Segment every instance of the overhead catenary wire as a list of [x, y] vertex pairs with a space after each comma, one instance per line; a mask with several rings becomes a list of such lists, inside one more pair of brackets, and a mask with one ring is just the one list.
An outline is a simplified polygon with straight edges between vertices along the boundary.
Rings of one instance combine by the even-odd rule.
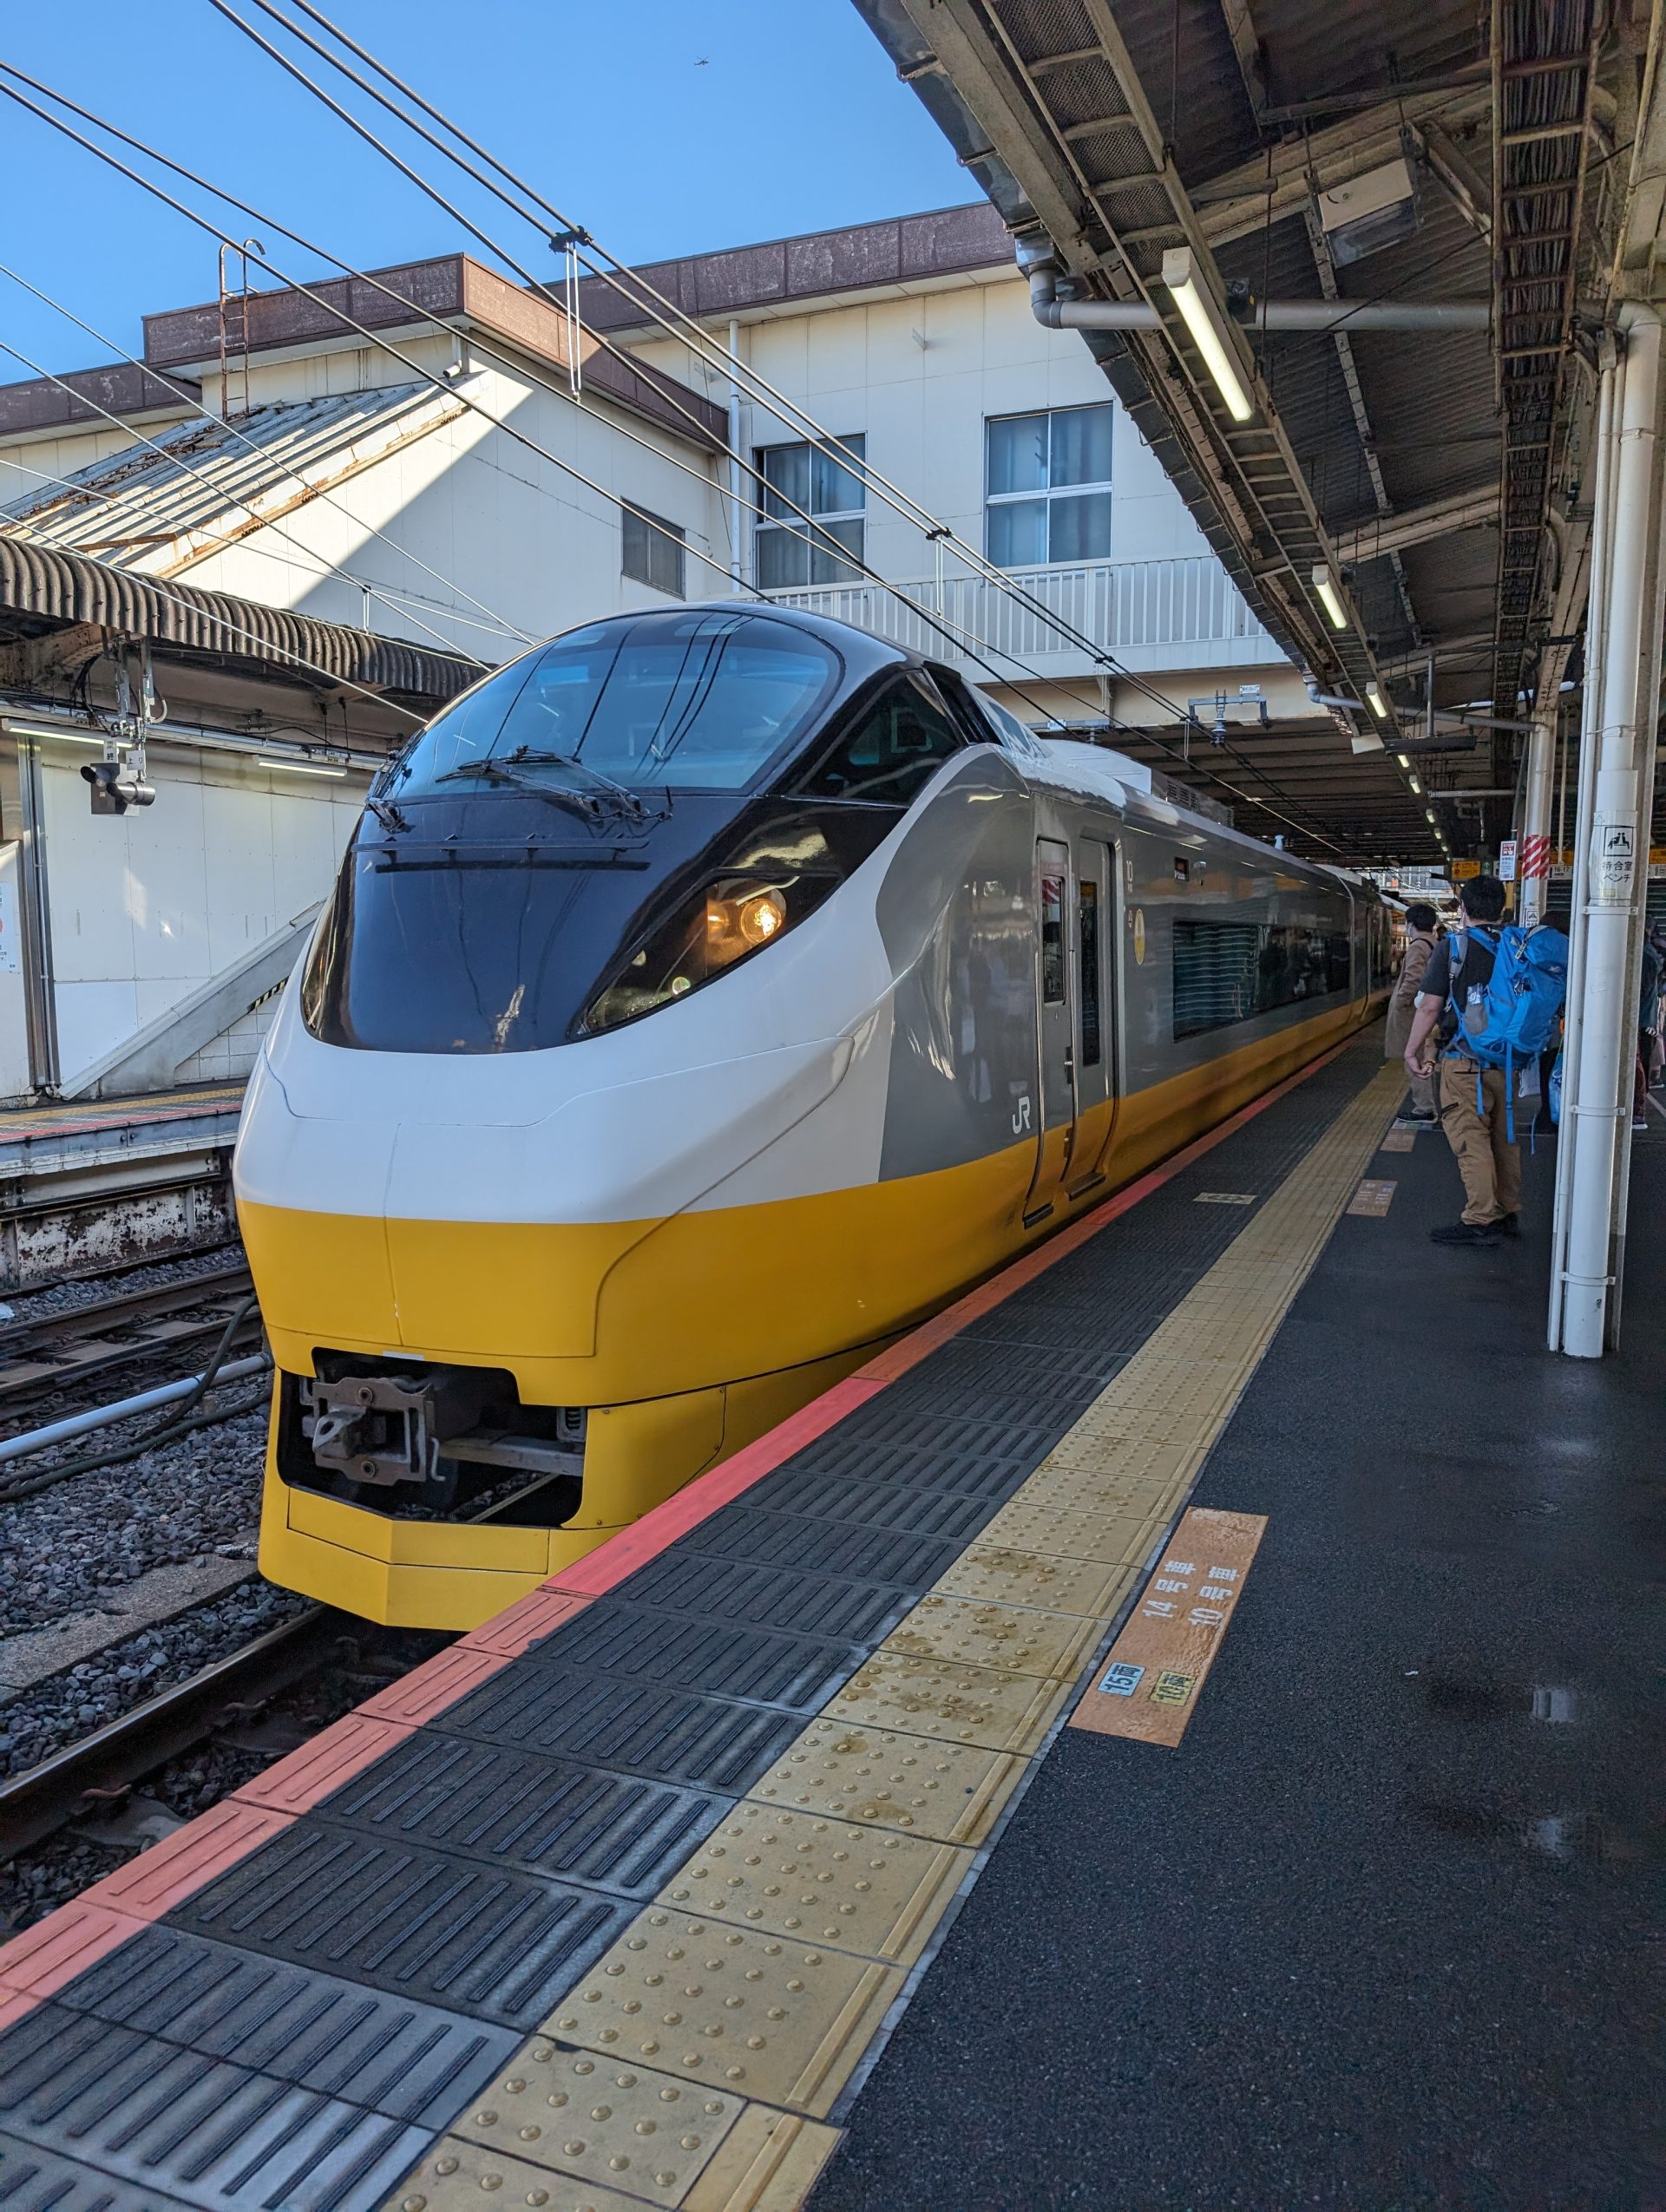
[[[318, 97], [327, 107], [428, 196], [432, 199], [490, 252], [502, 260], [535, 291], [542, 293], [553, 306], [561, 307], [563, 304], [557, 299], [553, 291], [530, 272], [488, 233], [474, 223], [399, 156], [390, 148], [358, 119], [325, 91], [298, 65], [283, 54], [221, 0], [211, 0], [211, 4], [249, 36], [253, 42]], [[1101, 703], [1089, 699], [1031, 666], [1008, 650], [964, 629], [962, 625], [947, 622], [939, 611], [929, 611], [894, 582], [880, 575], [863, 560], [855, 560], [847, 548], [833, 540], [829, 549], [843, 562], [856, 568], [859, 573], [902, 602], [912, 606], [918, 614], [941, 634], [954, 633], [970, 638], [985, 651], [970, 655], [997, 681], [1004, 683], [1046, 718], [1051, 718], [1050, 710], [1016, 684], [1010, 676], [1003, 676], [1000, 671], [993, 668], [984, 654], [992, 651], [1020, 669], [1038, 683], [1052, 685], [1062, 690], [1065, 696], [1085, 706], [1098, 717], [1112, 722], [1116, 727], [1116, 718], [1109, 716]], [[1093, 658], [1131, 683], [1184, 724], [1191, 719], [1189, 710], [1183, 710], [1178, 704], [1129, 671], [1088, 637], [1059, 618], [1033, 595], [1014, 586], [1010, 578], [979, 556], [974, 555], [969, 548], [942, 526], [936, 524], [917, 503], [910, 501], [907, 503], [913, 511], [910, 514], [899, 506], [897, 511], [905, 513], [905, 520], [918, 520], [918, 527], [929, 526], [933, 533], [947, 538], [978, 567], [988, 580], [994, 582], [1004, 593], [1026, 608], [1040, 615], [1057, 632], [1076, 644]], [[357, 72], [350, 69], [303, 30], [294, 24], [267, 0], [254, 0], [254, 3], [271, 17], [305, 42], [308, 46], [365, 90], [390, 112], [416, 131], [478, 181], [482, 183], [522, 219], [530, 220], [524, 209], [520, 207], [502, 192], [469, 164], [462, 162], [452, 149], [447, 147], [423, 126], [414, 122], [373, 86], [369, 85]], [[1263, 811], [1269, 813], [1292, 828], [1335, 851], [1342, 849], [1310, 820], [1303, 821], [1271, 805], [1265, 798], [1243, 791], [1211, 769], [1205, 769], [1204, 772], [1245, 804], [1256, 806]], [[778, 488], [768, 485], [754, 464], [732, 448], [720, 442], [720, 448], [732, 462], [745, 469], [764, 491], [766, 498], [771, 498], [788, 507], [809, 529], [824, 537], [828, 534], [808, 512], [780, 493]], [[831, 437], [823, 426], [800, 410], [797, 410], [802, 423], [807, 425], [823, 449], [836, 449], [854, 461], [862, 460], [840, 441]], [[1236, 748], [1228, 747], [1230, 754], [1245, 771], [1258, 779], [1268, 791], [1276, 793], [1280, 798], [1286, 796], [1263, 768], [1241, 755]], [[305, 10], [313, 19], [323, 23], [356, 52], [367, 60], [393, 83], [400, 82], [344, 35], [335, 31], [335, 27], [314, 8], [308, 6]], [[615, 357], [633, 368], [638, 366], [632, 357], [599, 333], [591, 332], [596, 343]], [[1143, 733], [1171, 758], [1180, 760], [1183, 765], [1190, 765], [1189, 758], [1177, 752], [1176, 749], [1148, 730]], [[438, 120], [444, 121], [430, 105], [401, 84], [401, 88]], [[759, 508], [754, 501], [742, 501], [737, 503], [745, 505], [754, 514], [762, 514], [767, 520], [776, 519], [769, 510]], [[895, 488], [867, 468], [863, 462], [863, 480], [874, 479], [889, 491], [895, 492]], [[713, 346], [712, 350], [714, 359], [719, 358], [736, 366], [735, 356], [725, 351], [719, 356]], [[693, 420], [688, 409], [680, 406], [671, 395], [666, 395], [686, 419]], [[548, 203], [539, 200], [541, 205], [559, 221], [564, 221], [559, 212], [549, 207]], [[482, 154], [503, 174], [509, 175], [491, 156]], [[528, 197], [538, 198], [530, 189], [516, 181], [519, 188], [527, 193]], [[705, 343], [705, 334], [691, 323], [689, 326]], [[897, 507], [898, 499], [906, 499], [907, 495], [898, 494], [887, 502]], [[245, 208], [244, 212], [253, 213], [256, 219], [267, 220], [255, 211]], [[546, 387], [556, 391], [559, 396], [571, 396], [561, 393], [559, 387]], [[794, 531], [790, 533], [805, 542], [800, 532]], [[657, 317], [663, 327], [671, 328], [662, 317]], [[456, 127], [445, 122], [445, 128], [456, 131]], [[295, 238], [293, 232], [285, 232], [285, 235]], [[787, 417], [783, 414], [779, 418], [787, 422]], [[490, 347], [484, 347], [483, 350], [490, 353]], [[346, 265], [337, 260], [337, 266]], [[790, 422], [787, 427], [797, 427]]]
[[[410, 301], [375, 278], [366, 276], [290, 228], [178, 162], [10, 64], [0, 61], [0, 71], [31, 87], [114, 138], [259, 222], [266, 223], [306, 251], [313, 252], [367, 284], [425, 323], [435, 320]], [[8, 85], [0, 85], [10, 98], [77, 145], [221, 243], [239, 244], [229, 233], [64, 121]], [[1289, 813], [1262, 793], [1243, 789], [1209, 765], [1187, 762], [1178, 749], [1151, 730], [1139, 733], [1166, 756], [1184, 766], [1194, 766], [1231, 797], [1269, 815], [1322, 847], [1340, 854], [1345, 849], [1314, 822]], [[454, 389], [375, 330], [358, 321], [336, 303], [325, 300], [314, 288], [286, 276], [263, 252], [251, 256], [279, 282], [315, 303], [322, 311], [409, 369], [414, 375], [449, 391]], [[568, 461], [548, 449], [514, 424], [506, 422], [466, 395], [459, 395], [474, 411], [601, 498], [621, 508], [631, 507], [631, 503], [598, 484]], [[872, 580], [917, 611], [940, 634], [951, 635], [956, 626], [935, 619], [928, 610], [917, 606], [901, 588], [866, 569]], [[974, 654], [987, 674], [1013, 690], [1045, 718], [1051, 718], [1052, 710], [1024, 691], [1013, 680], [978, 655]], [[1088, 699], [1053, 679], [1026, 669], [1036, 681], [1053, 686], [1084, 706], [1097, 718], [1105, 718], [1101, 703]], [[1240, 759], [1235, 748], [1227, 748], [1232, 758], [1279, 798], [1285, 796], [1260, 766]], [[692, 544], [685, 549], [731, 581], [729, 568]], [[1026, 665], [1020, 659], [1000, 648], [993, 649], [1023, 669]], [[1183, 722], [1190, 718], [1158, 695], [1160, 701]], [[770, 605], [767, 596], [752, 587], [754, 597]], [[675, 460], [657, 448], [649, 448], [662, 459]], [[753, 513], [762, 513], [753, 502], [745, 502]], [[690, 471], [699, 475], [703, 482], [709, 481], [703, 471]], [[545, 387], [565, 397], [558, 386]], [[849, 559], [843, 547], [839, 548], [841, 557]], [[643, 516], [652, 527], [653, 517]], [[410, 716], [414, 722], [423, 717]]]
[[[489, 618], [489, 626], [527, 645], [537, 642], [534, 637], [507, 620], [482, 600], [351, 510], [328, 491], [313, 488], [294, 470], [285, 469], [283, 473], [325, 504], [345, 516], [356, 527], [387, 546], [416, 567]], [[0, 261], [0, 272], [141, 373], [152, 374], [144, 362], [95, 329], [62, 303], [6, 264]], [[201, 402], [181, 391], [178, 396], [180, 402], [270, 462], [275, 458], [269, 450], [243, 432], [225, 415], [216, 415]], [[383, 590], [335, 566], [334, 572], [358, 588], [384, 598]], [[86, 404], [96, 406], [85, 394], [75, 393]], [[387, 592], [397, 597], [395, 587], [388, 586]]]
[[[695, 320], [604, 248], [434, 106], [337, 26], [308, 0], [296, 0], [296, 4], [458, 141], [468, 147], [579, 244], [576, 250], [598, 278], [640, 311], [644, 300], [626, 291], [622, 278], [655, 304], [649, 318], [725, 373], [740, 377], [785, 427], [803, 430], [825, 450], [839, 456], [844, 466], [906, 520], [958, 553], [979, 577], [996, 588], [1184, 723], [1190, 715], [1092, 638], [977, 552], [859, 455], [727, 349], [718, 345]], [[302, 70], [221, 0], [209, 2], [409, 178], [554, 304], [559, 304], [551, 288], [528, 273], [495, 240], [456, 209]], [[542, 226], [498, 186], [440, 140], [286, 16], [269, 0], [253, 0], [253, 3], [299, 39], [495, 196], [521, 219]], [[618, 358], [632, 360], [602, 334], [593, 330], [589, 335]], [[732, 451], [730, 455], [762, 485], [764, 481], [753, 463]], [[1010, 658], [1003, 647], [990, 648]], [[598, 266], [592, 252], [608, 266]]]
[[[315, 289], [289, 276], [264, 252], [248, 249], [249, 257], [280, 283], [308, 299], [423, 379], [459, 397], [465, 406], [609, 503], [633, 514], [732, 583], [729, 566], [672, 533], [621, 494], [612, 492], [512, 423], [496, 416], [332, 302], [325, 301]], [[351, 278], [367, 285], [423, 321], [447, 329], [414, 302], [228, 192], [2, 60], [0, 71], [28, 83], [105, 132], [256, 220], [261, 221], [303, 248], [334, 264]], [[54, 115], [7, 85], [0, 84], [0, 91], [222, 243], [238, 244], [219, 226]], [[915, 610], [928, 625], [947, 638], [962, 633], [960, 626], [945, 622], [910, 599], [907, 592], [863, 564], [851, 563], [873, 581]], [[1045, 718], [1052, 711], [977, 652], [973, 657], [995, 681], [1012, 688]], [[707, 474], [621, 429], [620, 433], [669, 464], [693, 475], [705, 487], [711, 484]], [[561, 398], [571, 396], [560, 386], [548, 383], [514, 363], [521, 376]], [[1000, 647], [989, 647], [1042, 684], [1053, 682]], [[749, 586], [754, 598], [769, 605], [768, 595]], [[1290, 826], [1313, 834], [1310, 826], [1291, 821]], [[813, 520], [794, 505], [794, 512], [816, 529]], [[752, 502], [744, 502], [755, 514], [765, 512]], [[1081, 700], [1098, 714], [1098, 704]], [[850, 559], [843, 547], [838, 548], [841, 559]], [[1242, 794], [1249, 803], [1260, 803]]]

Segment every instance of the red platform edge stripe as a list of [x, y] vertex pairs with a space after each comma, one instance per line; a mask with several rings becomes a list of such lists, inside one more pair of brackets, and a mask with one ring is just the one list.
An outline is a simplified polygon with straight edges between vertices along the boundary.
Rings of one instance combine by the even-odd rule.
[[[0, 1947], [0, 2029], [13, 2022], [286, 1827], [299, 1812], [393, 1746], [396, 1739], [460, 1699], [590, 1599], [613, 1588], [964, 1328], [1083, 1244], [1336, 1057], [1354, 1040], [1348, 1037], [1318, 1057], [891, 1345], [862, 1368], [502, 1613], [363, 1705], [320, 1738]], [[362, 1716], [375, 1730], [358, 1736], [365, 1757], [325, 1775], [331, 1753], [345, 1752], [345, 1734]], [[550, 1607], [551, 1597], [574, 1601]]]
[[977, 1319], [1081, 1246], [1328, 1064], [1355, 1041], [1351, 1037], [1323, 1053], [1067, 1227], [889, 1345], [859, 1370], [774, 1428], [546, 1582], [544, 1590], [591, 1598], [610, 1592], [678, 1540]]

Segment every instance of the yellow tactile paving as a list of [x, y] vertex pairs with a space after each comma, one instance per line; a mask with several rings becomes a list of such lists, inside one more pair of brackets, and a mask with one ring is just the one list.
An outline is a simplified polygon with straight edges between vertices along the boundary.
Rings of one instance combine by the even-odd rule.
[[885, 1639], [885, 1648], [909, 1655], [997, 1668], [1041, 1678], [1075, 1677], [1099, 1633], [1099, 1622], [1077, 1616], [967, 1600], [934, 1592], [922, 1599]]
[[902, 1984], [900, 1971], [824, 1947], [751, 1932], [655, 1905], [639, 1917], [543, 2023], [547, 2035], [761, 2100], [824, 2117]]
[[840, 2130], [798, 2117], [751, 2104], [685, 2202], [684, 2212], [797, 2212], [840, 2139]]
[[1020, 1757], [955, 1744], [928, 1742], [915, 1735], [823, 1718], [816, 1720], [751, 1789], [751, 1798], [958, 1844], [976, 1845], [987, 1836], [1025, 1767]]
[[969, 1854], [947, 1844], [779, 1806], [743, 1803], [715, 1829], [691, 1863], [661, 1892], [659, 1902], [763, 1931], [831, 1946], [893, 1963], [911, 1964], [971, 1862]]
[[895, 1728], [920, 1736], [996, 1751], [1029, 1751], [1040, 1743], [1066, 1693], [1061, 1683], [994, 1669], [916, 1659], [882, 1646], [828, 1704], [828, 1716], [868, 1726]]
[[1109, 1567], [1138, 1567], [1159, 1536], [1168, 1517], [1129, 1518], [1099, 1509], [1062, 1510], [1028, 1497], [1026, 1484], [987, 1525], [984, 1533], [992, 1543], [1059, 1557], [1070, 1561], [1095, 1563]]
[[[1150, 1558], [1378, 1147], [1403, 1081], [1391, 1067], [1369, 1082], [1203, 1278], [911, 1614], [756, 1783], [749, 1799], [667, 1884], [701, 1911], [662, 1901], [645, 1912], [561, 2002], [495, 2088], [390, 2202], [387, 2212], [453, 2212], [489, 2193], [554, 2212], [628, 2212], [653, 2203], [687, 2212], [797, 2212], [839, 2137], [823, 2120], [856, 2069], [904, 1984], [905, 1961], [919, 1955], [1028, 1766], [1072, 1687], [1067, 1679], [1023, 1671], [1039, 1666], [1072, 1671], [1118, 1611], [1134, 1574]], [[660, 2111], [679, 2111], [660, 2087], [685, 2085], [699, 2111], [656, 2166], [666, 2137], [639, 2135], [640, 2110], [600, 2091], [561, 2141], [507, 2135], [505, 2081], [577, 2072], [593, 2053], [601, 2079], [649, 2084]], [[761, 1926], [752, 1912], [810, 1915], [831, 1933], [813, 1942]]]
[[582, 2180], [622, 2189], [656, 2206], [678, 2207], [743, 2111], [742, 2099], [653, 2071], [536, 2040], [525, 2048], [454, 2127], [454, 2133], [486, 2149]]
[[1058, 1613], [1072, 1613], [1097, 1620], [1109, 1619], [1118, 1608], [1135, 1571], [1131, 1566], [1084, 1561], [981, 1542], [973, 1546], [941, 1577], [936, 1587], [940, 1594], [979, 1601], [1038, 1607]]

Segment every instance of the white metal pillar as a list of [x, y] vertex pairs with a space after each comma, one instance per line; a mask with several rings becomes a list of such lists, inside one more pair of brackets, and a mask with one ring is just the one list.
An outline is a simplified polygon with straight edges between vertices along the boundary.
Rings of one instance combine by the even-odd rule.
[[1601, 605], [1593, 605], [1587, 633], [1587, 684], [1600, 686], [1600, 700], [1586, 717], [1576, 847], [1584, 880], [1575, 883], [1579, 959], [1571, 981], [1569, 1025], [1574, 1044], [1571, 1109], [1564, 1113], [1554, 1249], [1563, 1254], [1553, 1286], [1551, 1341], [1574, 1357], [1598, 1358], [1604, 1348], [1619, 1264], [1618, 1203], [1636, 1039], [1636, 949], [1652, 794], [1643, 789], [1639, 769], [1651, 757], [1661, 663], [1660, 588], [1663, 465], [1660, 435], [1662, 324], [1653, 307], [1630, 304], [1622, 311], [1623, 367], [1599, 463], [1598, 489], [1606, 541]]
[[731, 454], [728, 467], [728, 500], [731, 529], [731, 592], [737, 596], [745, 590], [744, 515], [741, 458], [743, 426], [741, 390], [738, 376], [740, 328], [738, 317], [729, 319], [728, 350], [731, 364], [728, 387], [727, 442]]
[[1524, 926], [1532, 926], [1543, 919], [1545, 905], [1551, 804], [1554, 722], [1550, 717], [1535, 717], [1528, 743], [1522, 807], [1517, 828], [1518, 900], [1518, 918]]

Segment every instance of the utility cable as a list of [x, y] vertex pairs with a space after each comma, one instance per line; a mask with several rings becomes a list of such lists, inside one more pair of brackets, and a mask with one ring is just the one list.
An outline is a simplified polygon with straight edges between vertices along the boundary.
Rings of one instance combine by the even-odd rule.
[[[0, 85], [8, 96], [123, 176], [136, 184], [221, 243], [234, 245], [239, 243], [215, 225], [143, 175], [51, 113], [6, 85]], [[212, 184], [200, 175], [96, 115], [7, 62], [0, 62], [0, 70], [39, 91], [113, 137], [159, 162], [162, 166], [258, 221], [267, 222], [272, 219], [239, 198]], [[289, 278], [264, 254], [252, 256], [277, 279], [308, 298], [333, 318], [346, 324], [371, 344], [403, 363], [413, 374], [442, 387], [443, 382], [384, 338], [359, 322], [334, 304], [325, 300], [314, 289]], [[1204, 767], [1201, 772], [1244, 805], [1252, 806], [1317, 843], [1340, 854], [1345, 850], [1315, 824], [1284, 812], [1268, 799], [1242, 789], [1210, 768]], [[461, 394], [466, 403], [488, 421], [602, 498], [623, 509], [630, 505], [617, 494], [611, 494], [566, 461], [550, 452], [513, 425], [503, 422], [466, 396]], [[870, 579], [909, 605], [941, 634], [948, 634], [954, 625], [945, 625], [908, 598], [906, 593], [868, 569]], [[1022, 697], [1046, 719], [1051, 719], [1051, 711], [979, 655], [973, 655], [996, 681], [1007, 685]], [[307, 251], [318, 252], [352, 276], [362, 275], [282, 224], [272, 224], [276, 229]], [[1033, 670], [1028, 671], [1036, 681], [1053, 684], [1068, 697], [1073, 697], [1098, 718], [1104, 711], [1099, 702], [1088, 699]], [[1192, 765], [1175, 747], [1152, 731], [1139, 733], [1170, 758], [1185, 766]], [[1228, 748], [1230, 755], [1273, 792], [1278, 790], [1264, 770], [1247, 761], [1240, 760], [1236, 748]], [[372, 278], [363, 278], [404, 309], [420, 312], [412, 303]], [[718, 571], [732, 586], [729, 568], [692, 545], [685, 548], [706, 565]], [[991, 648], [1021, 668], [1026, 665], [1016, 656], [1006, 653], [1004, 648]], [[1190, 718], [1181, 715], [1172, 703], [1155, 697], [1183, 722]], [[749, 586], [765, 605], [771, 604], [764, 594]], [[711, 481], [702, 472], [699, 473], [704, 484]], [[661, 454], [659, 457], [669, 460], [674, 457]], [[849, 559], [841, 547], [841, 558]], [[652, 518], [643, 517], [652, 526]], [[752, 505], [754, 513], [761, 511]]]
[[[560, 311], [562, 304], [552, 290], [514, 258], [495, 239], [481, 228], [349, 110], [223, 0], [210, 0], [210, 4], [310, 92], [410, 181], [431, 200], [489, 252], [508, 267], [535, 294], [541, 294], [551, 306]], [[869, 580], [914, 608], [941, 636], [957, 634], [969, 637], [987, 652], [993, 651], [1042, 683], [1046, 680], [1018, 657], [960, 625], [947, 622], [939, 612], [930, 612], [900, 586], [880, 575], [863, 560], [855, 559], [824, 525], [819, 524], [810, 512], [775, 488], [769, 487], [756, 467], [721, 440], [717, 441], [719, 452], [751, 474], [768, 497], [788, 507], [817, 537], [824, 541], [823, 548], [842, 562], [855, 567]], [[268, 0], [255, 0], [266, 12], [395, 114], [400, 112], [364, 79], [330, 54], [319, 43], [268, 4]], [[635, 373], [641, 374], [641, 364], [605, 337], [592, 331], [598, 345]], [[662, 391], [662, 396], [699, 433], [710, 438], [712, 432], [673, 394]], [[972, 655], [996, 681], [1010, 684], [981, 654]], [[413, 126], [443, 154], [456, 160], [436, 137], [420, 126]], [[711, 482], [704, 470], [688, 469], [688, 473], [697, 474], [704, 488]], [[561, 396], [577, 399], [576, 392], [561, 393], [559, 386], [545, 386]], [[501, 192], [498, 196], [525, 220], [523, 211], [517, 210]], [[661, 455], [679, 467], [689, 468], [673, 455]], [[745, 502], [754, 513], [764, 513], [751, 501]], [[1033, 697], [1028, 704], [1038, 706]]]
[[[329, 492], [312, 487], [298, 472], [286, 468], [282, 472], [312, 495], [343, 515], [357, 528], [364, 530], [489, 618], [488, 626], [530, 645], [539, 640], [505, 619], [491, 607], [347, 507]], [[2, 261], [0, 275], [4, 275], [145, 376], [155, 375], [148, 364], [80, 317], [63, 304]], [[224, 415], [216, 415], [200, 401], [180, 390], [178, 399], [204, 419], [213, 423], [271, 465], [276, 457]], [[337, 566], [333, 570], [360, 590], [379, 591]]]
[[[495, 416], [333, 303], [325, 300], [314, 289], [291, 277], [265, 254], [250, 250], [247, 255], [283, 285], [312, 301], [333, 319], [344, 324], [374, 346], [404, 365], [414, 376], [454, 395], [481, 417], [595, 494], [605, 502], [633, 514], [720, 574], [732, 589], [733, 579], [728, 565], [672, 533], [618, 493], [613, 494], [512, 423]], [[278, 231], [306, 251], [318, 254], [357, 280], [381, 292], [403, 310], [432, 322], [421, 308], [375, 278], [356, 269], [310, 240], [150, 147], [5, 62], [0, 61], [0, 71], [25, 82], [102, 130], [250, 217]], [[9, 85], [0, 84], [0, 91], [222, 243], [238, 245], [225, 232], [140, 173]], [[845, 548], [839, 546], [838, 557], [856, 566], [872, 581], [908, 605], [938, 634], [953, 638], [961, 627], [941, 619], [863, 563], [854, 562]], [[994, 680], [1016, 691], [1044, 719], [1050, 718], [1050, 710], [978, 653], [970, 654]], [[708, 489], [712, 480], [704, 472], [621, 429], [621, 434], [664, 461], [695, 476]], [[988, 647], [1042, 684], [1052, 682], [999, 646]], [[561, 397], [569, 396], [558, 385], [550, 384], [514, 363], [521, 376]], [[749, 585], [754, 597], [767, 605], [772, 604], [766, 594]], [[1102, 711], [1096, 702], [1079, 700], [1094, 713]], [[751, 502], [744, 502], [757, 514], [765, 512]], [[814, 522], [795, 506], [794, 510], [816, 528]], [[1305, 826], [1292, 821], [1291, 825], [1308, 834]]]

